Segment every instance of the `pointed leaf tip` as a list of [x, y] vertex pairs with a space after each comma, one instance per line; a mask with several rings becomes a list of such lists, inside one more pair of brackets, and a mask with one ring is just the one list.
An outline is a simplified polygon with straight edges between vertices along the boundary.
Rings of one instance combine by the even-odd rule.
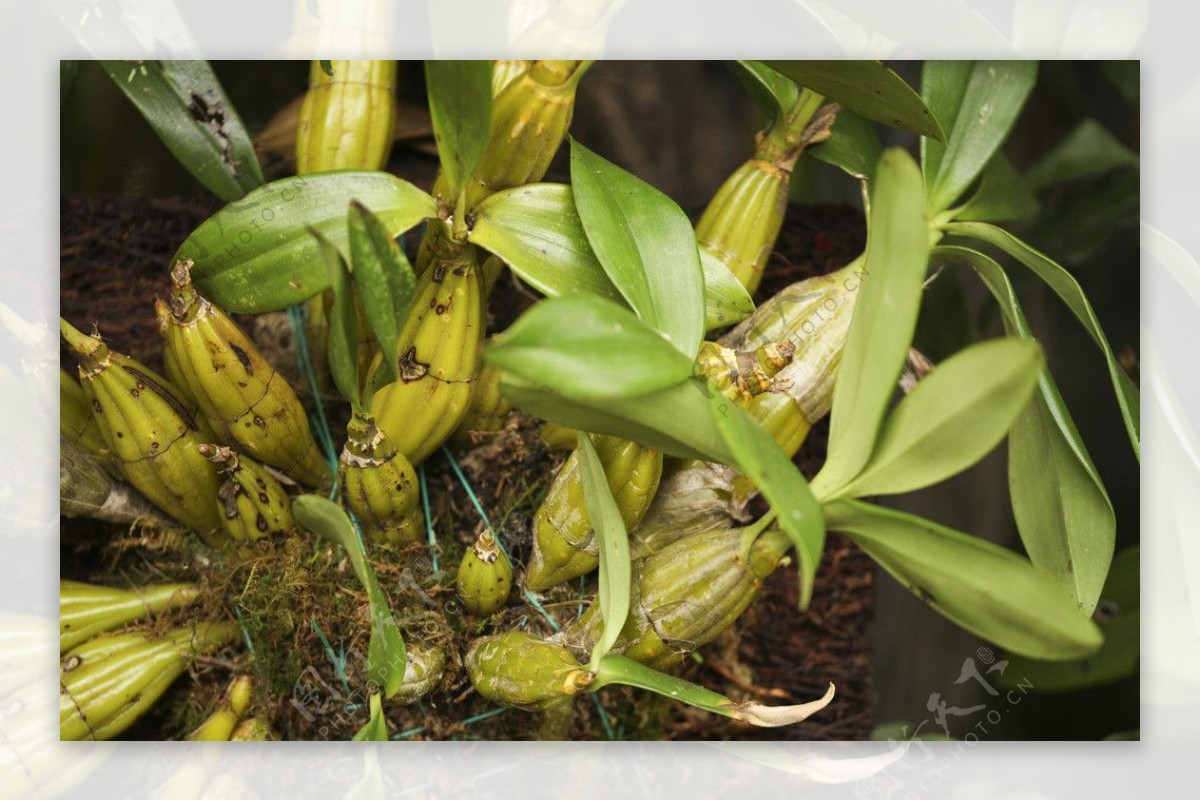
[[802, 704], [786, 706], [770, 706], [752, 702], [745, 702], [738, 704], [730, 704], [728, 708], [730, 717], [762, 727], [780, 727], [801, 722], [829, 705], [835, 696], [835, 686], [831, 681], [826, 692], [820, 699]]

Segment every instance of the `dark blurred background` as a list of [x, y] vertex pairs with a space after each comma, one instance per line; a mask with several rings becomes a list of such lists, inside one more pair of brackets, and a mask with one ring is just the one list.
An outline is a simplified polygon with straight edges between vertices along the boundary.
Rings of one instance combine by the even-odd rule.
[[[581, 84], [572, 136], [666, 192], [688, 211], [700, 210], [722, 180], [748, 156], [762, 118], [725, 62], [615, 62], [598, 63]], [[1112, 169], [1047, 187], [1038, 193], [1041, 211], [1028, 221], [1007, 226], [1069, 269], [1084, 287], [1122, 364], [1137, 377], [1139, 331], [1138, 168]], [[81, 63], [61, 106], [61, 190], [64, 197], [87, 195], [159, 196], [204, 195], [204, 190], [178, 164], [135, 110], [95, 64]], [[1117, 512], [1117, 552], [1139, 542], [1139, 477], [1100, 353], [1063, 304], [1020, 267], [1009, 271], [1027, 314]], [[931, 717], [927, 704], [935, 691], [946, 704], [967, 708], [989, 700], [978, 681], [957, 682], [964, 662], [987, 645], [943, 619], [885, 575], [879, 581], [873, 634], [878, 721], [909, 724], [889, 733], [905, 737]], [[1138, 151], [1139, 70], [1137, 62], [1043, 62], [1037, 85], [1004, 151], [1020, 172], [1034, 165], [1085, 120], [1093, 120], [1133, 153]], [[1051, 694], [1009, 708], [985, 739], [1096, 739], [1139, 727], [1137, 676], [1099, 687]], [[1020, 550], [1008, 498], [1004, 447], [971, 470], [942, 485], [889, 502], [959, 529]], [[262, 155], [268, 178], [290, 174], [287, 146], [270, 146], [272, 118], [305, 90], [307, 62], [216, 62], [213, 66], [248, 130], [265, 144]], [[1002, 333], [994, 302], [969, 274], [960, 271], [944, 274], [928, 290], [915, 345], [936, 361], [973, 340]], [[436, 171], [419, 62], [400, 65], [401, 132], [388, 169], [428, 188]], [[797, 168], [792, 215], [802, 215], [810, 203], [861, 208], [859, 185], [834, 169], [806, 157]], [[886, 142], [916, 150], [915, 137], [889, 129], [880, 133]], [[919, 63], [889, 64], [913, 85], [919, 85]], [[561, 153], [549, 178], [566, 180], [566, 165]], [[921, 734], [940, 731], [928, 722]]]

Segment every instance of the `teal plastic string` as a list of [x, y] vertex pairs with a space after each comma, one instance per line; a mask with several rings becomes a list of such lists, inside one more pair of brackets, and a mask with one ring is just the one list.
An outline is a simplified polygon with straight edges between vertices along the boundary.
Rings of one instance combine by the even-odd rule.
[[302, 375], [307, 379], [316, 408], [316, 413], [310, 416], [316, 429], [318, 438], [323, 448], [334, 478], [329, 498], [335, 499], [339, 490], [338, 481], [338, 460], [334, 443], [325, 412], [322, 398], [310, 357], [305, 330], [307, 318], [307, 307], [298, 304], [288, 307], [288, 318], [295, 342], [298, 366]]
[[612, 741], [616, 740], [616, 735], [612, 728], [598, 695], [595, 691], [590, 694], [595, 705], [597, 713], [608, 740]]
[[[457, 478], [497, 544], [511, 564], [512, 560], [505, 546], [492, 525], [489, 518], [469, 483], [448, 447], [442, 444], [441, 449], [447, 458]], [[533, 593], [526, 588], [522, 588], [522, 593], [525, 598], [543, 617], [554, 631], [559, 631], [562, 627], [545, 609]]]
[[336, 675], [342, 683], [347, 697], [351, 694], [345, 667], [346, 660], [344, 654], [340, 657], [334, 651], [329, 641], [314, 617], [310, 622], [311, 627], [319, 637], [326, 651], [327, 656], [334, 667]]
[[[441, 449], [448, 460], [457, 478], [466, 491], [471, 502], [476, 510], [487, 526], [489, 530], [495, 537], [496, 533], [485, 510], [480, 502], [451, 452], [447, 446], [443, 444]], [[508, 556], [507, 551], [504, 556]], [[501, 547], [503, 551], [503, 545]]]
[[439, 571], [438, 555], [435, 534], [432, 523], [427, 485], [424, 465], [420, 464], [418, 468], [419, 485], [427, 532], [427, 538], [430, 550], [432, 569], [435, 574]]
[[[466, 718], [461, 721], [461, 725], [468, 726], [496, 716], [508, 711], [507, 708], [497, 708]], [[428, 726], [421, 726], [403, 731], [390, 738], [394, 740], [406, 739], [421, 733], [427, 730]]]
[[255, 649], [250, 636], [249, 632], [245, 626], [240, 609], [239, 604], [233, 604], [233, 609], [249, 652], [252, 658], [256, 657]]

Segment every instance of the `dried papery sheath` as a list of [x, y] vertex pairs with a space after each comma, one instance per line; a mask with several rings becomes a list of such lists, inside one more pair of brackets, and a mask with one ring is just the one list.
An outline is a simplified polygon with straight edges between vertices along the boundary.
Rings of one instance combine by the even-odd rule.
[[496, 60], [493, 64], [493, 96], [497, 95], [511, 82], [526, 72], [532, 62], [528, 60]]
[[[866, 278], [859, 260], [836, 272], [795, 283], [760, 305], [753, 315], [723, 336], [718, 346], [705, 344], [697, 369], [721, 387], [735, 387], [737, 381], [729, 376], [746, 353], [768, 358], [772, 348], [782, 357], [784, 349], [793, 350], [791, 359], [772, 375], [764, 388], [759, 374], [745, 386], [759, 391], [749, 396], [734, 389], [735, 401], [749, 412], [790, 456], [799, 450], [814, 423], [828, 413], [837, 372], [861, 282]], [[756, 490], [735, 468], [691, 460], [668, 469], [656, 499], [639, 527], [629, 533], [634, 556], [657, 551], [690, 534], [721, 527], [745, 519], [745, 506]]]
[[734, 349], [715, 342], [703, 342], [696, 360], [696, 376], [709, 379], [722, 394], [744, 406], [755, 396], [767, 390], [776, 374], [790, 363], [795, 353], [795, 344], [785, 341], [778, 343], [766, 343], [751, 351]]
[[732, 486], [739, 473], [735, 468], [716, 463], [688, 460], [664, 469], [664, 475], [654, 500], [639, 526], [629, 533], [631, 555], [635, 559], [653, 554], [684, 537], [731, 526]]
[[395, 694], [388, 700], [393, 703], [412, 703], [429, 693], [440, 681], [445, 669], [447, 658], [445, 650], [439, 646], [428, 646], [418, 643], [406, 643], [406, 669], [402, 684]]
[[[128, 485], [114, 479], [88, 452], [60, 438], [60, 514], [69, 517], [84, 517], [126, 525], [140, 521], [160, 526], [169, 525], [168, 520], [141, 495]], [[119, 468], [114, 464], [112, 471], [120, 475]]]

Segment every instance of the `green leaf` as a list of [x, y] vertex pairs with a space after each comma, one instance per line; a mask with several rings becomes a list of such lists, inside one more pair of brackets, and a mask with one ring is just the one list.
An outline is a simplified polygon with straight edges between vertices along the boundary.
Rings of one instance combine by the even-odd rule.
[[1026, 174], [1026, 179], [1033, 190], [1039, 192], [1055, 185], [1088, 176], [1100, 174], [1119, 167], [1137, 168], [1140, 163], [1138, 155], [1115, 137], [1102, 125], [1093, 119], [1088, 118], [1083, 120], [1056, 146], [1042, 157]]
[[576, 399], [547, 388], [539, 382], [528, 382], [507, 374], [502, 379], [501, 391], [514, 405], [530, 414], [573, 428], [627, 439], [674, 456], [734, 464], [734, 459], [717, 428], [709, 407], [709, 399], [713, 392], [707, 385], [694, 379], [643, 396], [601, 400]]
[[699, 246], [700, 259], [704, 277], [705, 332], [733, 325], [751, 315], [755, 308], [753, 300], [743, 285], [724, 264], [705, 247]]
[[[1009, 437], [1009, 486], [1014, 515], [1023, 544], [1033, 563], [1056, 579], [1076, 599], [1083, 614], [1091, 614], [1102, 589], [1115, 545], [1116, 520], [1111, 502], [1049, 371], [1043, 370], [1036, 395], [1013, 424]], [[1000, 304], [1006, 330], [1022, 337], [1033, 338], [1009, 278], [997, 262], [979, 252], [960, 247], [940, 247], [934, 250], [938, 262], [963, 263], [972, 267]]]
[[864, 180], [870, 180], [883, 147], [873, 124], [863, 117], [843, 109], [838, 114], [831, 128], [829, 139], [805, 150], [806, 154], [840, 169], [852, 176]]
[[189, 258], [196, 262], [191, 274], [195, 285], [210, 300], [230, 313], [259, 313], [282, 309], [316, 295], [329, 287], [318, 244], [308, 231], [315, 228], [341, 251], [347, 247], [346, 209], [353, 199], [372, 209], [390, 233], [396, 235], [438, 213], [433, 198], [411, 184], [384, 172], [342, 171], [287, 178], [260, 187], [239, 201], [229, 204], [205, 221], [186, 239], [171, 261]]
[[[486, 198], [474, 209], [470, 240], [504, 260], [516, 275], [544, 295], [553, 296], [579, 291], [588, 292], [623, 303], [621, 294], [609, 279], [591, 247], [576, 209], [570, 185], [545, 183], [528, 185], [500, 192]], [[705, 330], [728, 326], [748, 316], [754, 307], [750, 296], [724, 265], [704, 249], [700, 248], [701, 265], [704, 276]]]
[[1036, 80], [1037, 64], [1031, 61], [980, 61], [974, 62], [926, 60], [922, 76], [922, 95], [929, 108], [946, 129], [949, 137], [945, 143], [923, 138], [921, 145], [928, 208], [932, 216], [952, 206], [976, 178], [1006, 138]]
[[764, 63], [801, 85], [823, 95], [826, 99], [840, 103], [843, 107], [861, 116], [924, 136], [944, 141], [945, 137], [937, 119], [919, 95], [894, 72], [878, 61], [867, 60], [823, 61], [779, 61], [769, 60]]
[[355, 298], [355, 288], [345, 261], [338, 250], [316, 230], [311, 233], [319, 242], [323, 261], [334, 297], [327, 341], [327, 358], [331, 375], [339, 391], [356, 407], [361, 406], [361, 394], [357, 367], [358, 333], [358, 319]]
[[966, 348], [932, 370], [897, 406], [885, 423], [873, 455], [860, 475], [827, 498], [898, 494], [935, 484], [968, 468], [996, 447], [1028, 404], [1045, 364], [1037, 343], [1017, 338], [989, 340]]
[[941, 614], [963, 628], [1017, 654], [1048, 660], [1078, 659], [1096, 652], [1103, 642], [1102, 634], [1094, 622], [1079, 614], [1073, 599], [1050, 577], [1022, 557], [1000, 546], [944, 527], [923, 518], [858, 501], [841, 500], [825, 506], [827, 528], [844, 533], [894, 577]]
[[456, 198], [472, 174], [487, 144], [490, 126], [492, 98], [491, 78], [493, 65], [487, 60], [426, 60], [424, 64], [431, 117], [441, 165], [449, 186], [449, 198]]
[[928, 231], [923, 211], [921, 175], [911, 156], [899, 149], [888, 149], [879, 159], [871, 201], [863, 278], [834, 389], [827, 463], [813, 481], [813, 492], [819, 497], [827, 495], [830, 489], [843, 486], [860, 473], [874, 449], [876, 438], [906, 358], [918, 316], [922, 285], [928, 258]]
[[331, 60], [319, 60], [319, 66], [323, 73], [330, 77], [334, 76], [333, 66]]
[[403, 252], [384, 224], [361, 203], [351, 202], [348, 233], [355, 283], [359, 287], [363, 313], [382, 350], [385, 373], [391, 380], [395, 380], [395, 367], [398, 362], [396, 348], [398, 336], [412, 304], [416, 281], [414, 272]]
[[102, 67], [117, 86], [130, 99], [174, 156], [198, 181], [225, 201], [234, 201], [262, 184], [264, 179], [250, 138], [207, 61], [147, 61], [101, 61]]
[[615, 684], [644, 689], [703, 710], [764, 727], [777, 727], [800, 722], [826, 707], [834, 698], [834, 686], [832, 682], [823, 698], [805, 704], [772, 707], [752, 702], [735, 703], [725, 696], [672, 675], [663, 673], [623, 656], [610, 654], [600, 660], [591, 689], [596, 690]]
[[348, 516], [336, 503], [320, 496], [308, 494], [297, 497], [293, 502], [293, 511], [297, 521], [306, 528], [335, 542], [346, 550], [356, 575], [368, 594], [372, 624], [368, 650], [368, 673], [370, 678], [382, 691], [384, 698], [391, 698], [402, 685], [406, 669], [405, 643], [393, 617], [386, 598], [370, 565], [366, 560], [361, 537]]
[[388, 736], [386, 720], [383, 714], [381, 697], [379, 693], [372, 693], [369, 700], [370, 717], [367, 723], [352, 736], [351, 741], [388, 741]]
[[735, 71], [744, 86], [755, 100], [768, 115], [776, 117], [784, 113], [793, 106], [800, 94], [800, 89], [794, 81], [760, 61], [739, 60], [734, 62]]
[[1080, 662], [1045, 662], [1017, 656], [1009, 657], [1009, 665], [1000, 681], [1000, 685], [1012, 687], [1019, 681], [1037, 692], [1051, 692], [1070, 691], [1103, 685], [1135, 675], [1138, 669], [1140, 650], [1139, 550], [1135, 547], [1123, 551], [1113, 560], [1111, 572], [1101, 595], [1108, 609], [1098, 622], [1104, 635], [1104, 644], [1097, 653]]
[[1041, 215], [1023, 234], [1027, 242], [1035, 242], [1042, 252], [1055, 254], [1057, 262], [1066, 267], [1088, 268], [1094, 261], [1101, 260], [1110, 252], [1112, 237], [1122, 234], [1130, 235], [1139, 227], [1141, 205], [1140, 190], [1141, 176], [1138, 170], [1117, 170], [1055, 195], [1052, 214]]
[[672, 344], [691, 360], [696, 357], [704, 332], [704, 281], [695, 235], [688, 217], [669, 197], [571, 139], [571, 177], [577, 209], [589, 242], [608, 276], [644, 322], [663, 333]]
[[1037, 213], [1040, 207], [1037, 199], [1003, 153], [997, 152], [984, 170], [979, 187], [963, 207], [953, 213], [956, 220], [992, 221], [1006, 221], [1027, 219]]
[[473, 211], [473, 223], [469, 236], [470, 241], [503, 259], [520, 278], [544, 295], [553, 296], [575, 292], [586, 292], [623, 302], [620, 293], [609, 279], [591, 247], [576, 208], [571, 186], [545, 183], [523, 186], [495, 193], [481, 202]]
[[786, 534], [795, 547], [800, 559], [799, 606], [805, 610], [810, 603], [816, 574], [825, 543], [825, 529], [821, 509], [802, 474], [774, 440], [752, 417], [714, 391], [710, 404], [716, 425], [738, 466], [762, 493], [777, 516], [778, 525]]
[[943, 229], [947, 234], [974, 238], [991, 244], [1011, 256], [1037, 274], [1068, 306], [1100, 349], [1106, 361], [1110, 377], [1134, 452], [1140, 460], [1140, 400], [1138, 388], [1119, 365], [1108, 343], [1096, 314], [1075, 278], [1061, 266], [1010, 233], [987, 223], [963, 222], [946, 224]]
[[610, 488], [604, 467], [589, 436], [581, 431], [577, 436], [577, 450], [579, 455], [585, 506], [589, 521], [598, 538], [599, 552], [598, 601], [603, 625], [601, 634], [593, 648], [588, 670], [594, 671], [602, 658], [609, 652], [617, 640], [629, 614], [631, 601], [631, 561], [627, 530], [619, 508]]
[[485, 351], [486, 358], [509, 373], [576, 398], [609, 398], [641, 395], [686, 381], [692, 374], [692, 363], [626, 308], [594, 295], [576, 293], [540, 302], [526, 312]]

